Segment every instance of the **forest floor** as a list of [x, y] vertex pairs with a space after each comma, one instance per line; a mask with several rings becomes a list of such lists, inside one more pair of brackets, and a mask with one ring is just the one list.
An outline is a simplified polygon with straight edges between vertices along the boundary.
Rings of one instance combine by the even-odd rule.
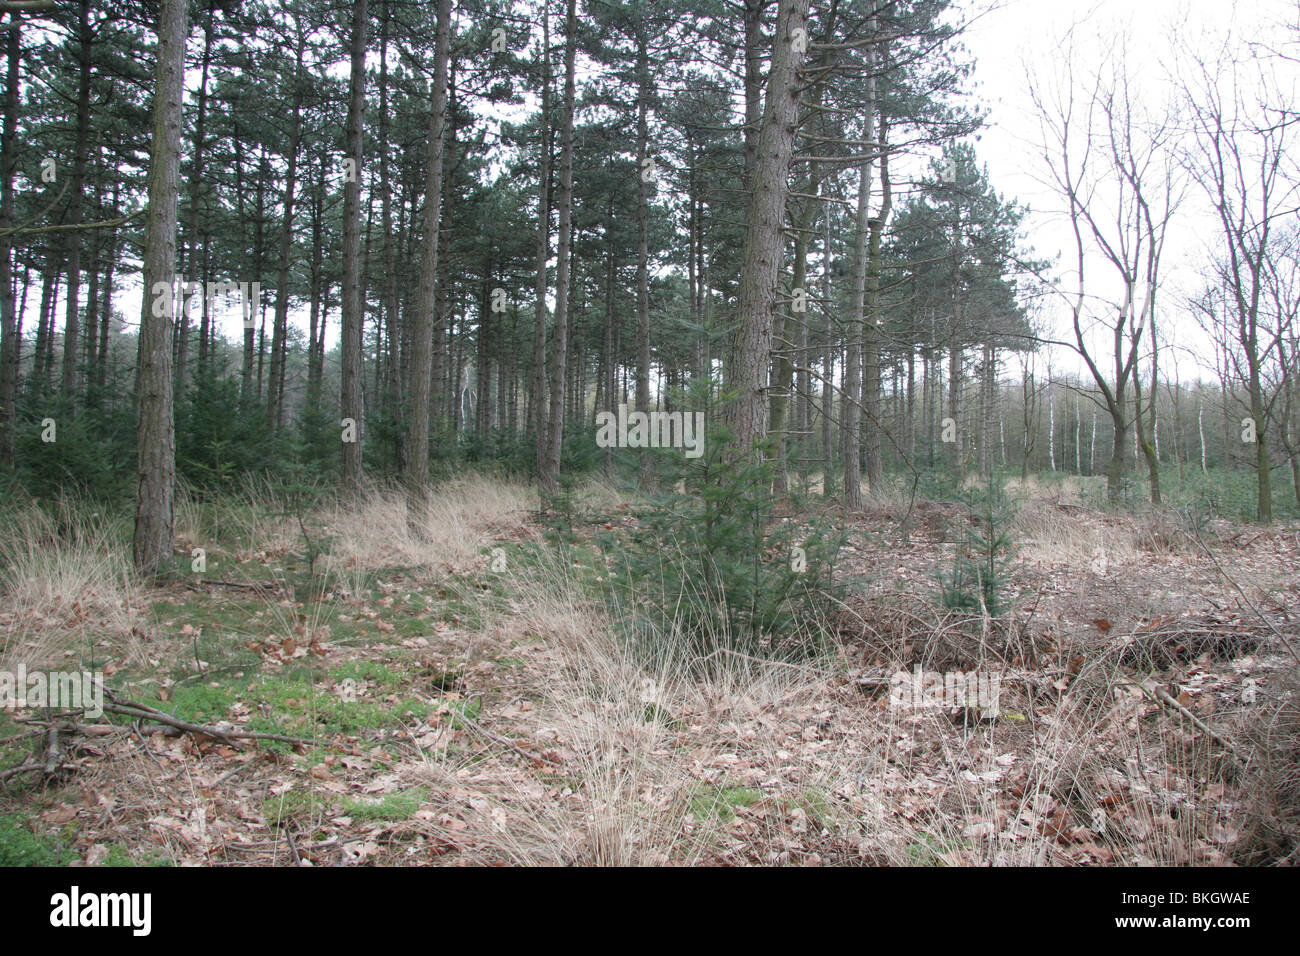
[[[1104, 865], [1294, 862], [1300, 818], [1300, 719], [1293, 648], [1300, 645], [1300, 528], [1185, 522], [1175, 513], [1105, 513], [1081, 504], [1076, 485], [1020, 488], [1006, 613], [997, 618], [946, 611], [936, 596], [936, 575], [951, 564], [965, 513], [949, 502], [873, 502], [855, 521], [838, 569], [855, 587], [832, 622], [836, 648], [809, 661], [761, 663], [735, 653], [707, 675], [628, 652], [587, 585], [601, 573], [580, 543], [561, 558], [548, 544], [533, 490], [475, 476], [441, 488], [424, 539], [410, 534], [399, 494], [377, 490], [357, 506], [300, 514], [268, 493], [249, 508], [181, 501], [177, 566], [162, 584], [132, 584], [120, 524], [87, 514], [69, 536], [31, 510], [22, 542], [6, 545], [0, 665], [101, 669], [116, 697], [213, 732], [181, 732], [156, 719], [65, 717], [60, 770], [52, 776], [3, 773], [37, 758], [49, 731], [39, 711], [0, 712], [0, 862], [244, 865], [465, 864], [725, 864]], [[901, 708], [891, 697], [891, 678], [915, 670], [996, 673], [1002, 690], [997, 708]], [[591, 485], [572, 524], [574, 538], [635, 519], [617, 492]], [[226, 737], [239, 732], [280, 734], [303, 742]], [[207, 567], [194, 574], [190, 555], [200, 547]]]

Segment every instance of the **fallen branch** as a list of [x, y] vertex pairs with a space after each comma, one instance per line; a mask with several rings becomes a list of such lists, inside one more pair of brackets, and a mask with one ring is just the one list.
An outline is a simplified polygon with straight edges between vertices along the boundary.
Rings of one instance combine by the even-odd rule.
[[129, 702], [126, 704], [106, 703], [103, 708], [105, 712], [140, 719], [150, 719], [188, 733], [205, 735], [214, 738], [228, 741], [243, 740], [262, 740], [277, 741], [292, 744], [310, 745], [314, 742], [308, 739], [277, 734], [259, 733], [219, 729], [211, 726], [195, 724], [175, 718], [163, 712], [141, 705]]
[[16, 767], [0, 770], [0, 784], [6, 783], [9, 778], [27, 772], [38, 770], [44, 771], [45, 764], [41, 762], [29, 762]]
[[1246, 758], [1241, 754], [1233, 744], [1217, 732], [1161, 687], [1156, 686], [1151, 690], [1141, 683], [1134, 682], [1140, 689], [1149, 694], [1160, 703], [1176, 712], [1187, 719], [1195, 726], [1222, 746], [1240, 761], [1246, 762]]
[[44, 767], [46, 775], [52, 775], [61, 763], [62, 752], [60, 744], [60, 731], [57, 725], [52, 724], [48, 729], [46, 735], [46, 749]]
[[105, 712], [143, 719], [149, 719], [189, 733], [195, 733], [229, 741], [242, 739], [249, 740], [269, 740], [293, 744], [310, 745], [314, 741], [286, 735], [223, 730], [208, 726], [195, 724], [180, 720], [163, 711], [134, 701], [121, 699], [101, 683], [101, 687], [105, 696], [109, 702], [102, 707]]
[[258, 593], [271, 593], [273, 589], [263, 584], [226, 581], [220, 580], [205, 579], [195, 583], [194, 588], [199, 589], [203, 586], [217, 587], [217, 586], [235, 589], [252, 591]]

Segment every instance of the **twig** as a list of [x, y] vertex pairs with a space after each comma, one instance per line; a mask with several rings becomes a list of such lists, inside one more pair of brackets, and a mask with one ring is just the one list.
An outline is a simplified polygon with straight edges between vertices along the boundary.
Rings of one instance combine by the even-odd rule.
[[134, 718], [149, 718], [183, 731], [229, 741], [245, 739], [250, 740], [268, 740], [295, 744], [310, 745], [314, 742], [308, 739], [277, 734], [258, 733], [219, 729], [214, 727], [186, 722], [150, 708], [132, 709], [143, 705], [126, 706], [115, 703], [105, 703], [104, 711]]
[[104, 693], [109, 702], [104, 705], [104, 711], [130, 717], [145, 717], [189, 733], [197, 733], [224, 740], [269, 740], [293, 744], [310, 745], [315, 742], [307, 739], [283, 735], [237, 731], [225, 731], [203, 725], [199, 725], [180, 720], [162, 711], [134, 701], [120, 699], [108, 688], [101, 684]]
[[215, 780], [211, 786], [215, 789], [233, 777], [245, 768], [245, 765], [241, 763], [225, 773]]
[[538, 754], [527, 752], [513, 742], [492, 732], [487, 730], [463, 713], [456, 713], [453, 718], [490, 740], [509, 748], [527, 759], [536, 760], [557, 768], [563, 769], [563, 765]]
[[1199, 729], [1216, 741], [1232, 754], [1244, 763], [1246, 759], [1237, 749], [1234, 745], [1213, 729], [1181, 703], [1162, 688], [1158, 686], [1150, 690], [1141, 683], [1133, 682], [1136, 686], [1152, 696], [1159, 702], [1172, 709], [1190, 721]]
[[165, 769], [164, 765], [160, 759], [149, 748], [141, 732], [139, 722], [135, 720], [131, 726], [132, 732], [138, 741], [145, 754], [161, 769]]
[[248, 590], [261, 593], [270, 593], [273, 589], [262, 584], [208, 579], [205, 578], [200, 581], [198, 585], [215, 587], [218, 586], [244, 590]]
[[47, 730], [46, 739], [46, 751], [44, 765], [44, 771], [46, 775], [52, 775], [60, 764], [62, 754], [60, 743], [59, 728], [57, 724], [51, 724]]
[[29, 762], [16, 767], [0, 770], [0, 784], [5, 783], [10, 777], [34, 770], [44, 770], [45, 764], [38, 762]]

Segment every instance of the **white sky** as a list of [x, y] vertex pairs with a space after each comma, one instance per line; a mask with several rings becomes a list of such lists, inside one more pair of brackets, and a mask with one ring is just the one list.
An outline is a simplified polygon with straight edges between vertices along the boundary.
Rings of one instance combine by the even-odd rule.
[[[976, 98], [991, 111], [975, 149], [988, 165], [992, 184], [1003, 194], [1031, 206], [1023, 227], [1039, 258], [1058, 258], [1063, 290], [1078, 288], [1071, 274], [1075, 252], [1062, 198], [1045, 185], [1047, 171], [1041, 151], [1041, 138], [1025, 70], [1048, 77], [1060, 68], [1060, 40], [1075, 25], [1079, 51], [1078, 74], [1095, 68], [1104, 53], [1127, 35], [1130, 80], [1149, 93], [1146, 102], [1154, 110], [1170, 92], [1169, 77], [1179, 69], [1175, 38], [1181, 36], [1208, 53], [1229, 35], [1240, 41], [1286, 42], [1277, 24], [1300, 20], [1298, 0], [1010, 0], [1002, 0], [998, 9], [971, 25], [963, 39], [976, 60]], [[1196, 185], [1191, 185], [1172, 225], [1163, 259], [1159, 311], [1162, 339], [1197, 353], [1209, 348], [1195, 320], [1178, 304], [1200, 284], [1197, 269], [1207, 257], [1216, 226]], [[1193, 355], [1166, 349], [1161, 358], [1167, 375], [1175, 358], [1183, 381], [1199, 376]], [[1061, 303], [1049, 309], [1048, 316], [1055, 338], [1070, 339], [1068, 316]], [[1079, 358], [1058, 348], [1050, 353], [1055, 366], [1066, 371], [1085, 371]], [[1105, 273], [1101, 264], [1089, 258], [1089, 287]], [[1286, 67], [1293, 90], [1300, 68]], [[1113, 285], [1097, 289], [1100, 294], [1118, 296]], [[971, 10], [987, 6], [987, 2], [972, 0]]]

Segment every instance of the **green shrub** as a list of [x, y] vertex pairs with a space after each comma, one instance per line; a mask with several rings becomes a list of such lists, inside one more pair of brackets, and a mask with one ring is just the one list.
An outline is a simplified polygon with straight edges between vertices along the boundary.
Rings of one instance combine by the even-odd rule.
[[657, 489], [635, 513], [636, 522], [602, 537], [601, 544], [610, 572], [610, 609], [639, 644], [656, 646], [669, 635], [685, 643], [675, 649], [703, 657], [725, 647], [753, 655], [801, 655], [812, 651], [840, 588], [834, 581], [834, 562], [845, 536], [823, 523], [802, 524], [775, 515], [776, 498], [772, 493], [774, 463], [749, 455], [734, 455], [730, 434], [720, 427], [708, 433], [704, 455], [690, 460], [679, 451], [655, 450], [661, 467]]
[[960, 496], [966, 507], [968, 521], [957, 544], [952, 573], [939, 573], [940, 601], [947, 608], [966, 611], [985, 611], [992, 616], [999, 616], [1007, 609], [1004, 595], [1012, 549], [1011, 520], [1014, 515], [1014, 504], [1007, 498], [1001, 478], [994, 477], [988, 485], [962, 492]]

